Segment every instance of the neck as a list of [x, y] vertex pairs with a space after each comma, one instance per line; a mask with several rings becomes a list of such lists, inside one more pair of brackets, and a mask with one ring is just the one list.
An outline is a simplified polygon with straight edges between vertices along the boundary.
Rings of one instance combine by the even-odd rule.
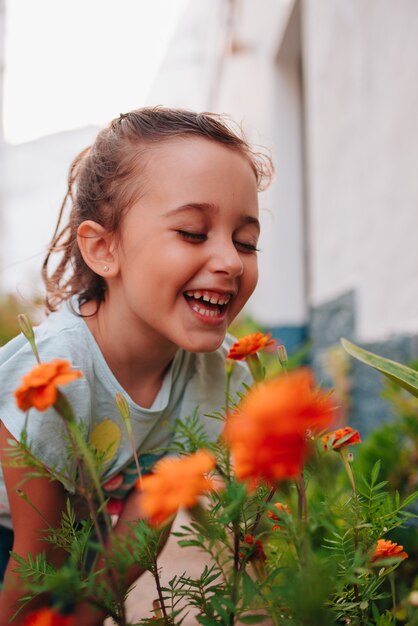
[[[85, 322], [93, 335], [110, 369], [120, 384], [131, 398], [137, 403], [145, 408], [149, 408], [152, 404], [160, 389], [165, 375], [178, 349], [175, 345], [155, 333], [150, 329], [138, 328], [119, 310], [112, 306], [108, 299], [100, 304], [96, 314], [85, 318]], [[88, 302], [81, 306], [81, 313], [87, 317], [96, 311], [96, 302]]]

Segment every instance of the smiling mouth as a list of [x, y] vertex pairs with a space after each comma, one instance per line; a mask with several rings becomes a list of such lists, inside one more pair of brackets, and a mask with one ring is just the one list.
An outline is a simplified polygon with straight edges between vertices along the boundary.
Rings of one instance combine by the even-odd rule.
[[226, 309], [231, 299], [231, 294], [222, 294], [213, 292], [198, 290], [189, 290], [184, 292], [184, 296], [195, 313], [210, 318], [220, 317], [224, 315]]

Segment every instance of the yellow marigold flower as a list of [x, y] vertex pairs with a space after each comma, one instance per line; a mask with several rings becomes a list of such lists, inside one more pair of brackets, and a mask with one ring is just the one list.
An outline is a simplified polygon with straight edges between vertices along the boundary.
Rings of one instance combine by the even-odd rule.
[[312, 431], [327, 428], [334, 418], [335, 408], [328, 394], [315, 389], [312, 373], [306, 368], [301, 368], [286, 375], [253, 386], [233, 414], [228, 417], [223, 435], [231, 450], [235, 474], [239, 480], [248, 480], [250, 488], [255, 487], [260, 481], [264, 480], [274, 485], [279, 480], [300, 476], [304, 462], [309, 450], [309, 445], [306, 435], [308, 429]]
[[403, 550], [403, 546], [389, 540], [379, 539], [376, 546], [373, 554], [371, 558], [371, 562], [374, 563], [381, 560], [391, 558], [398, 558], [402, 560], [408, 558], [408, 554]]
[[22, 377], [22, 384], [14, 393], [17, 404], [21, 410], [26, 411], [33, 407], [40, 411], [44, 411], [55, 404], [57, 397], [57, 386], [66, 384], [78, 378], [82, 377], [83, 374], [79, 371], [70, 369], [71, 365], [69, 361], [56, 359], [48, 363], [42, 363], [37, 365], [26, 375]]
[[276, 341], [271, 338], [271, 333], [267, 334], [264, 334], [260, 332], [255, 332], [240, 339], [231, 346], [227, 359], [240, 360], [244, 360], [249, 355], [254, 354], [263, 348], [275, 345]]
[[350, 427], [344, 427], [326, 435], [322, 438], [322, 442], [325, 450], [332, 449], [337, 450], [344, 446], [353, 445], [361, 442], [360, 436], [358, 431], [353, 429]]
[[[148, 520], [151, 525], [158, 526], [165, 521], [181, 507], [190, 507], [194, 505], [201, 494], [215, 489], [214, 481], [205, 475], [215, 468], [216, 461], [214, 456], [205, 450], [200, 450], [188, 457], [163, 459], [156, 464], [153, 473], [142, 478], [141, 512]], [[138, 489], [141, 486], [137, 483]]]

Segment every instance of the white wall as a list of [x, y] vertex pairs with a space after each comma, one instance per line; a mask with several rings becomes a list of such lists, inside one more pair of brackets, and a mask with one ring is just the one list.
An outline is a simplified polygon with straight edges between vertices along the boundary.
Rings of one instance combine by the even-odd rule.
[[304, 63], [306, 87], [308, 186], [310, 237], [310, 278], [312, 303], [317, 305], [350, 289], [355, 289], [358, 297], [358, 330], [360, 338], [366, 340], [379, 339], [398, 332], [418, 332], [418, 177], [416, 173], [418, 160], [418, 3], [414, 0], [352, 0], [341, 2], [333, 0], [304, 1]]
[[[285, 33], [292, 2], [285, 0], [239, 0], [233, 3], [203, 0], [198, 4], [190, 2], [191, 11], [185, 13], [183, 24], [172, 43], [171, 49], [149, 98], [149, 102], [190, 108], [211, 110], [229, 115], [242, 126], [249, 140], [270, 150], [277, 172], [272, 187], [260, 196], [262, 229], [260, 261], [260, 282], [246, 309], [261, 323], [269, 326], [292, 325], [299, 326], [306, 322], [302, 211], [301, 100], [299, 66], [297, 58], [277, 59], [279, 44]], [[173, 72], [177, 79], [175, 86], [172, 80]], [[167, 90], [164, 85], [169, 81], [171, 89]]]

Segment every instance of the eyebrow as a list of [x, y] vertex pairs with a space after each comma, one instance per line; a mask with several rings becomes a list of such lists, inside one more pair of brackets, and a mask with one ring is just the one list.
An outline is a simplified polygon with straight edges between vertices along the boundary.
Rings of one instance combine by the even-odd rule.
[[[165, 213], [163, 217], [170, 217], [186, 212], [196, 210], [202, 213], [206, 213], [210, 212], [215, 213], [219, 213], [219, 206], [211, 203], [194, 203], [192, 202], [170, 210]], [[253, 224], [257, 226], [260, 231], [260, 223], [258, 219], [250, 215], [244, 215], [241, 220], [243, 224]]]

